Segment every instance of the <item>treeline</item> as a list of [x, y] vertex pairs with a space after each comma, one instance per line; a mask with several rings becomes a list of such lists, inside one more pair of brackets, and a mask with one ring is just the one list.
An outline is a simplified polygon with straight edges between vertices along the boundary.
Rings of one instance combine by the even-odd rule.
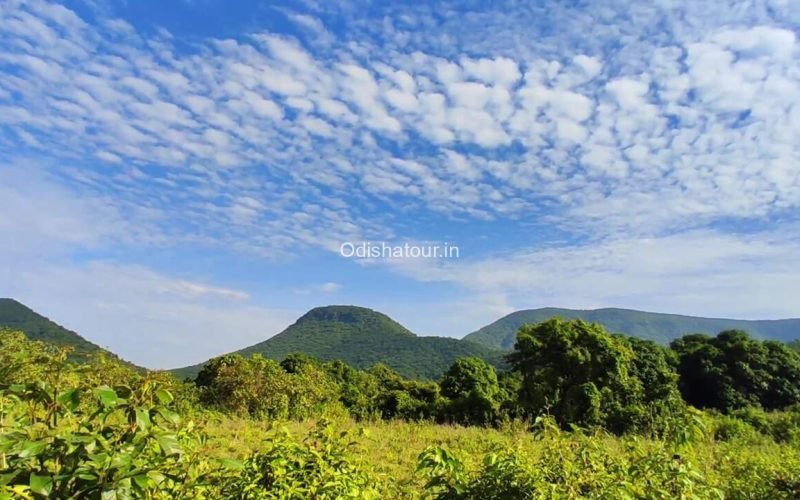
[[303, 354], [293, 354], [280, 363], [256, 355], [247, 359], [235, 353], [209, 361], [195, 380], [201, 403], [220, 410], [258, 418], [303, 418], [346, 412], [358, 419], [381, 418], [423, 419], [469, 425], [495, 425], [505, 421], [549, 415], [561, 426], [600, 427], [618, 434], [629, 432], [662, 433], [683, 426], [687, 405], [731, 414], [745, 409], [782, 410], [800, 402], [800, 353], [779, 342], [753, 340], [742, 331], [725, 331], [714, 337], [690, 334], [675, 341], [667, 348], [650, 341], [608, 333], [599, 324], [554, 319], [537, 325], [522, 326], [512, 353], [508, 357], [510, 369], [499, 374], [491, 364], [474, 357], [458, 359], [438, 382], [407, 380], [383, 364], [361, 371], [339, 361], [325, 363]]

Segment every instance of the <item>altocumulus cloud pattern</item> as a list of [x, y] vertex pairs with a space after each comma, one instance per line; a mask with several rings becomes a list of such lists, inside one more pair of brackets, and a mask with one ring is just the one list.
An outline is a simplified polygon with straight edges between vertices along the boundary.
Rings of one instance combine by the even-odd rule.
[[[112, 2], [93, 5], [10, 0], [0, 5], [0, 136], [8, 200], [23, 191], [49, 188], [80, 202], [66, 232], [46, 227], [29, 244], [46, 241], [104, 253], [121, 249], [189, 244], [278, 260], [299, 249], [336, 255], [342, 241], [386, 240], [439, 241], [444, 227], [503, 227], [506, 244], [483, 243], [469, 230], [456, 230], [463, 258], [456, 262], [392, 262], [390, 271], [423, 282], [442, 282], [479, 293], [494, 311], [523, 306], [521, 297], [566, 305], [623, 305], [729, 314], [744, 298], [741, 283], [753, 287], [742, 313], [789, 314], [785, 291], [798, 293], [798, 207], [800, 203], [800, 7], [793, 1], [722, 2], [446, 2], [415, 7], [376, 2], [328, 2], [300, 7], [277, 3], [265, 9], [242, 8], [237, 30], [187, 30], [137, 15]], [[165, 289], [230, 298], [241, 292], [182, 281]], [[711, 278], [725, 290], [709, 303], [707, 284]], [[582, 279], [592, 279], [603, 293], [578, 286]], [[205, 9], [208, 3], [180, 5], [174, 9]], [[752, 280], [756, 272], [772, 278], [768, 284]], [[103, 268], [82, 257], [76, 265]]]

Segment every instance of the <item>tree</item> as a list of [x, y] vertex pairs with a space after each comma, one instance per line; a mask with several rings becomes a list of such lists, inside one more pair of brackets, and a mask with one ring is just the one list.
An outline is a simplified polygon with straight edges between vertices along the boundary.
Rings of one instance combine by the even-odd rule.
[[688, 335], [674, 341], [671, 346], [678, 358], [678, 370], [680, 377], [680, 388], [684, 398], [688, 403], [699, 408], [714, 408], [726, 412], [751, 406], [758, 406], [768, 409], [782, 409], [800, 401], [800, 354], [780, 342], [768, 341], [764, 342], [752, 339], [744, 331], [731, 330], [722, 332], [713, 338], [703, 335]]
[[337, 383], [340, 389], [339, 397], [341, 402], [353, 417], [360, 419], [370, 418], [379, 414], [378, 399], [380, 389], [378, 377], [365, 371], [357, 369], [340, 360], [324, 364], [325, 369], [330, 377]]
[[600, 324], [590, 324], [580, 320], [567, 321], [556, 318], [536, 325], [523, 325], [519, 331], [513, 353], [509, 355], [509, 361], [522, 378], [519, 395], [521, 407], [533, 417], [549, 411], [561, 426], [572, 424], [584, 426], [602, 425], [616, 433], [653, 425], [653, 416], [647, 408], [655, 404], [662, 404], [665, 410], [658, 415], [680, 410], [675, 377], [664, 353], [651, 344], [630, 340], [623, 336], [608, 334]]
[[377, 379], [379, 386], [379, 393], [377, 397], [377, 406], [383, 418], [423, 419], [432, 417], [440, 413], [443, 401], [439, 391], [439, 385], [433, 382], [425, 382], [405, 379], [395, 371], [383, 364], [377, 364], [367, 372]]
[[310, 355], [300, 352], [292, 353], [286, 356], [280, 364], [283, 369], [289, 374], [297, 373], [305, 366], [313, 365], [318, 366], [322, 364], [318, 359]]
[[275, 361], [266, 359], [259, 355], [247, 358], [237, 354], [230, 354], [211, 360], [198, 375], [195, 383], [202, 388], [201, 401], [222, 410], [258, 418], [279, 418], [288, 416], [291, 390], [290, 375]]
[[685, 415], [685, 404], [681, 396], [678, 383], [678, 375], [674, 368], [674, 361], [671, 351], [652, 341], [631, 337], [622, 337], [634, 353], [629, 371], [632, 383], [637, 385], [636, 398], [627, 398], [627, 404], [619, 414], [622, 420], [608, 425], [612, 428], [642, 431], [661, 431], [666, 430], [664, 426], [674, 418]]
[[495, 368], [479, 358], [474, 357], [458, 358], [443, 377], [440, 384], [442, 395], [450, 399], [447, 412], [450, 419], [464, 424], [484, 424], [492, 422], [497, 416], [499, 408], [499, 399], [500, 389]]

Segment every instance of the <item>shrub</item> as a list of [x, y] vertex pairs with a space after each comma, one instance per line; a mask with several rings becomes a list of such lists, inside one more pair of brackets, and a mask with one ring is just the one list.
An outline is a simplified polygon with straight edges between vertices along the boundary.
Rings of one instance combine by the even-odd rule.
[[745, 421], [734, 417], [721, 415], [714, 419], [713, 436], [715, 440], [720, 441], [749, 440], [756, 438], [759, 432], [751, 425]]
[[238, 475], [224, 481], [220, 491], [222, 498], [271, 499], [275, 498], [303, 500], [309, 498], [323, 499], [352, 498], [366, 499], [379, 497], [375, 479], [363, 469], [354, 454], [354, 444], [346, 433], [337, 434], [325, 421], [321, 421], [315, 430], [301, 443], [294, 441], [288, 433], [283, 432], [270, 437], [266, 444], [266, 451], [257, 453], [238, 464], [229, 464], [240, 471]]
[[0, 391], [2, 400], [0, 449], [3, 459], [0, 465], [0, 492], [22, 496], [95, 499], [163, 496], [174, 497], [189, 496], [202, 497], [209, 487], [203, 479], [210, 465], [191, 451], [196, 444], [191, 424], [181, 425], [180, 417], [169, 407], [173, 399], [171, 394], [154, 383], [146, 382], [134, 390], [124, 386], [115, 387], [101, 386], [89, 391], [72, 388], [59, 392], [46, 382], [16, 384]]

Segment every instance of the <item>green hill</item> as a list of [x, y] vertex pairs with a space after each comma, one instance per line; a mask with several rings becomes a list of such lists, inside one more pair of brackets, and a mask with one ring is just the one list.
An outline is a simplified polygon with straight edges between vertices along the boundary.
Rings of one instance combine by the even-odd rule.
[[[324, 360], [342, 360], [358, 368], [368, 368], [378, 363], [383, 363], [393, 368], [406, 377], [415, 378], [436, 378], [443, 374], [458, 357], [478, 356], [498, 366], [503, 364], [502, 352], [472, 343], [450, 338], [417, 336], [384, 314], [366, 308], [351, 306], [328, 306], [313, 309], [304, 315], [282, 332], [262, 342], [236, 352], [246, 356], [259, 353], [268, 358], [279, 360], [294, 352], [302, 352]], [[194, 377], [201, 368], [203, 364], [172, 370], [179, 378]]]
[[7, 298], [0, 298], [0, 327], [6, 327], [23, 332], [30, 339], [44, 342], [59, 346], [69, 347], [73, 349], [72, 358], [79, 361], [86, 360], [90, 355], [101, 352], [111, 358], [119, 360], [128, 365], [137, 369], [141, 368], [122, 360], [116, 355], [87, 340], [76, 333], [61, 326], [47, 318], [37, 313], [23, 304], [15, 300]]
[[602, 324], [607, 330], [654, 341], [665, 344], [676, 338], [689, 333], [705, 333], [714, 335], [724, 330], [737, 329], [746, 331], [756, 338], [778, 340], [786, 342], [800, 338], [800, 319], [766, 320], [743, 320], [708, 318], [646, 312], [633, 310], [610, 308], [591, 310], [578, 310], [555, 308], [543, 308], [514, 312], [466, 336], [464, 340], [480, 344], [491, 348], [509, 350], [513, 347], [519, 327], [527, 323], [538, 323], [557, 316], [567, 319], [581, 319]]

